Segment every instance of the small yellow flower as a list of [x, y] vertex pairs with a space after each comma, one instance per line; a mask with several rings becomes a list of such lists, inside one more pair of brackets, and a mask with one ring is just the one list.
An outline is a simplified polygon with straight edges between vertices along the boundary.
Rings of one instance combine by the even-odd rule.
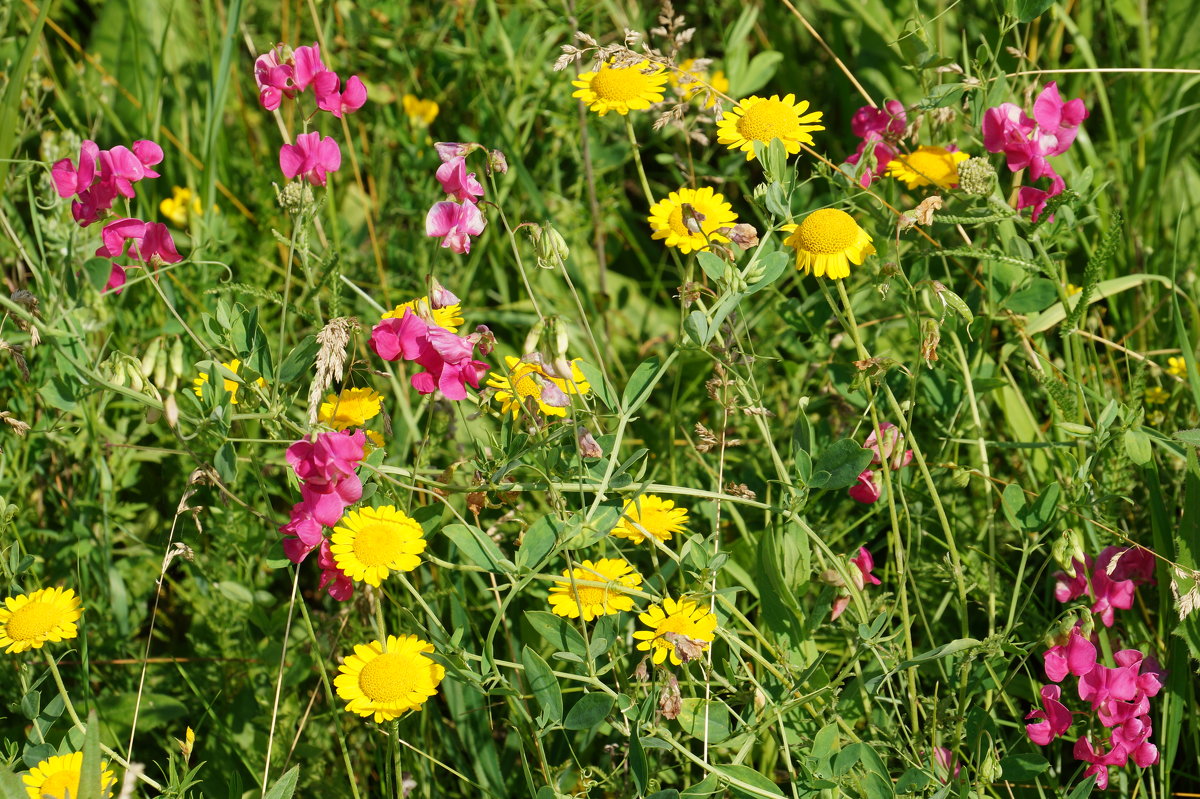
[[201, 216], [203, 212], [199, 196], [194, 195], [190, 189], [177, 186], [173, 186], [173, 197], [163, 199], [160, 203], [160, 212], [177, 227], [183, 228], [187, 227], [190, 216]]
[[718, 97], [710, 92], [704, 84], [694, 80], [684, 83], [684, 72], [707, 83], [712, 89], [721, 94], [727, 94], [730, 84], [724, 72], [719, 70], [709, 73], [704, 70], [699, 70], [692, 69], [696, 59], [687, 59], [678, 65], [678, 72], [672, 71], [670, 75], [670, 81], [684, 99], [689, 101], [697, 97], [707, 97], [704, 103], [704, 108], [711, 108], [716, 104]]
[[346, 657], [335, 680], [337, 695], [347, 703], [346, 710], [382, 723], [398, 718], [408, 711], [420, 709], [428, 699], [437, 694], [437, 687], [445, 675], [445, 668], [426, 655], [434, 651], [433, 645], [412, 635], [386, 637], [386, 652], [380, 640], [354, 647], [354, 654]]
[[767, 98], [753, 96], [739, 101], [718, 123], [718, 142], [733, 150], [745, 151], [747, 161], [754, 160], [755, 156], [753, 142], [758, 141], [767, 144], [776, 139], [782, 140], [788, 155], [799, 152], [802, 144], [810, 144], [814, 142], [810, 132], [825, 130], [824, 126], [817, 124], [822, 119], [822, 112], [807, 113], [810, 104], [806, 101], [796, 102], [794, 94], [787, 94], [781, 99], [777, 94]]
[[364, 582], [377, 587], [394, 571], [412, 571], [421, 563], [418, 555], [426, 549], [423, 529], [415, 520], [392, 505], [349, 511], [334, 530], [331, 540], [330, 552], [338, 568], [356, 582]]
[[428, 296], [424, 296], [397, 305], [394, 309], [383, 314], [381, 319], [402, 318], [406, 310], [410, 310], [414, 314], [434, 323], [452, 333], [456, 333], [459, 325], [463, 324], [465, 320], [461, 315], [461, 303], [456, 303], [438, 308], [431, 308]]
[[370, 388], [346, 388], [338, 394], [329, 394], [319, 408], [318, 421], [340, 431], [353, 427], [362, 427], [368, 421], [381, 413], [383, 396]]
[[402, 98], [403, 109], [408, 118], [419, 127], [429, 127], [439, 114], [439, 106], [437, 102], [432, 100], [422, 100], [411, 94], [405, 94]]
[[1182, 357], [1169, 357], [1166, 371], [1170, 374], [1182, 378], [1187, 375], [1187, 367], [1186, 360]]
[[1065, 288], [1065, 292], [1068, 297], [1073, 296], [1082, 292], [1082, 287], [1073, 284], [1068, 282]]
[[663, 543], [670, 540], [674, 534], [684, 531], [689, 519], [687, 509], [675, 506], [674, 502], [652, 494], [647, 494], [634, 499], [626, 501], [623, 508], [623, 517], [610, 533], [614, 536], [627, 539], [636, 545], [642, 543], [649, 534]]
[[580, 585], [571, 581], [583, 580], [601, 582], [634, 588], [640, 586], [644, 578], [624, 559], [603, 558], [595, 562], [584, 560], [579, 567], [561, 572], [563, 577], [568, 579], [559, 581], [550, 589], [549, 600], [552, 612], [558, 615], [571, 618], [582, 618], [586, 623], [599, 616], [632, 610], [634, 603], [633, 597], [607, 586]]
[[678, 248], [683, 254], [708, 250], [711, 243], [728, 243], [730, 238], [718, 233], [718, 229], [731, 227], [737, 224], [737, 216], [721, 194], [717, 193], [710, 187], [691, 189], [685, 187], [669, 194], [667, 198], [656, 203], [651, 207], [648, 219], [653, 232], [652, 239], [665, 240], [666, 246]]
[[944, 148], [931, 146], [922, 146], [908, 154], [901, 154], [887, 164], [887, 175], [905, 182], [910, 190], [922, 186], [933, 185], [943, 189], [947, 189], [957, 185], [959, 180], [957, 166], [961, 162], [969, 158], [969, 154], [959, 151], [949, 151]]
[[[66, 755], [55, 755], [38, 763], [23, 779], [26, 790], [30, 799], [65, 799], [69, 796], [73, 799], [79, 794], [83, 757], [82, 751]], [[101, 760], [100, 793], [102, 797], [110, 797], [117, 780], [106, 760]]]
[[571, 360], [572, 379], [568, 380], [551, 374], [536, 356], [528, 356], [524, 359], [506, 355], [505, 362], [510, 374], [489, 372], [487, 385], [497, 390], [492, 398], [501, 403], [501, 413], [517, 418], [523, 408], [529, 409], [535, 406], [540, 413], [547, 416], [566, 417], [569, 401], [566, 394], [587, 395], [590, 391], [590, 386], [579, 367], [582, 359]]
[[684, 662], [680, 655], [681, 651], [690, 659], [698, 651], [706, 650], [714, 639], [717, 622], [716, 617], [706, 608], [689, 599], [674, 600], [667, 596], [660, 605], [651, 605], [646, 612], [639, 615], [639, 619], [649, 630], [638, 630], [633, 633], [633, 638], [640, 640], [636, 648], [640, 651], [653, 651], [652, 660], [655, 665], [660, 664], [669, 657], [672, 664], [680, 665]]
[[41, 648], [46, 642], [57, 642], [77, 638], [78, 631], [76, 623], [80, 618], [83, 610], [80, 600], [71, 589], [56, 587], [35, 591], [29, 594], [6, 598], [0, 610], [0, 646], [7, 653], [20, 653], [28, 650]]
[[644, 110], [664, 100], [663, 89], [668, 79], [662, 66], [644, 60], [636, 64], [626, 67], [614, 67], [609, 64], [602, 64], [597, 70], [579, 74], [573, 83], [578, 89], [572, 96], [581, 100], [593, 111], [602, 117], [612, 110], [624, 116], [631, 110]]
[[[238, 404], [237, 392], [240, 387], [238, 383], [229, 379], [223, 379], [224, 390], [229, 394], [231, 404]], [[193, 380], [193, 390], [197, 397], [203, 397], [202, 386], [209, 381], [209, 375], [202, 371], [197, 378]], [[240, 360], [234, 359], [229, 362], [222, 362], [222, 366], [235, 374], [239, 372], [241, 364]], [[254, 381], [256, 385], [263, 388], [267, 385], [265, 380], [261, 377]]]
[[1167, 402], [1170, 397], [1169, 393], [1160, 387], [1156, 387], [1145, 389], [1144, 396], [1144, 400], [1146, 404], [1163, 404]]
[[826, 208], [812, 212], [798, 225], [786, 225], [783, 229], [791, 233], [783, 242], [794, 248], [797, 254], [796, 266], [801, 272], [811, 269], [815, 277], [825, 275], [832, 279], [842, 279], [850, 274], [849, 264], [861, 265], [866, 256], [875, 253], [871, 238], [855, 221], [849, 214], [838, 209]]

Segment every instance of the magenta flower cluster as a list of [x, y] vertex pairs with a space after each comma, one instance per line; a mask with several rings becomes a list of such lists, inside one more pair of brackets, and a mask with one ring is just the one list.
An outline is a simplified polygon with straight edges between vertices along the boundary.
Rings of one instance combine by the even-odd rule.
[[442, 162], [436, 173], [436, 177], [444, 192], [453, 199], [435, 203], [426, 214], [426, 236], [442, 239], [441, 246], [459, 254], [470, 253], [471, 237], [481, 235], [487, 223], [476, 204], [485, 192], [474, 173], [466, 172], [466, 156], [480, 145], [440, 142], [434, 146]]
[[1017, 209], [1032, 208], [1032, 218], [1035, 222], [1044, 211], [1047, 201], [1065, 190], [1065, 183], [1046, 159], [1066, 152], [1076, 137], [1079, 127], [1089, 114], [1081, 98], [1063, 102], [1055, 82], [1049, 82], [1034, 102], [1034, 115], [1031, 119], [1016, 104], [1004, 103], [985, 112], [982, 127], [984, 145], [989, 152], [1005, 154], [1009, 169], [1014, 172], [1028, 168], [1030, 180], [1050, 179], [1049, 187], [1023, 186], [1018, 193]]
[[[466, 384], [478, 389], [490, 365], [473, 358], [477, 346], [483, 355], [490, 351], [492, 335], [486, 326], [479, 325], [474, 333], [461, 337], [407, 308], [401, 318], [384, 318], [373, 329], [369, 344], [375, 354], [387, 361], [405, 360], [423, 367], [424, 371], [413, 374], [409, 381], [419, 393], [425, 395], [439, 391], [448, 400], [461, 400], [467, 398]], [[460, 303], [458, 298], [438, 285], [429, 295], [430, 307], [437, 309]]]
[[363, 486], [356, 470], [364, 455], [366, 437], [362, 429], [352, 432], [320, 432], [312, 442], [304, 438], [288, 447], [286, 459], [301, 482], [301, 501], [293, 506], [288, 523], [279, 528], [284, 536], [283, 546], [286, 556], [293, 562], [299, 564], [315, 549], [319, 548], [318, 565], [323, 570], [319, 588], [327, 588], [330, 596], [342, 601], [350, 599], [354, 584], [336, 565], [329, 550], [329, 542], [323, 529], [337, 524], [347, 507], [362, 498]]
[[[259, 90], [259, 100], [264, 109], [273, 111], [279, 108], [284, 98], [293, 99], [311, 88], [316, 99], [317, 108], [326, 111], [339, 118], [362, 107], [367, 99], [366, 88], [356, 74], [343, 83], [337, 74], [322, 62], [319, 45], [315, 43], [311, 46], [302, 46], [293, 50], [282, 43], [256, 59], [254, 73]], [[298, 134], [295, 144], [283, 144], [279, 156], [280, 167], [286, 179], [300, 178], [314, 185], [325, 186], [327, 174], [338, 170], [341, 165], [341, 152], [337, 141], [330, 137], [322, 137], [317, 131]]]
[[[913, 452], [902, 448], [903, 434], [895, 425], [884, 421], [879, 428], [883, 438], [883, 444], [879, 443], [875, 431], [871, 432], [864, 443], [862, 448], [872, 450], [874, 454], [871, 461], [871, 466], [881, 466], [886, 462], [889, 468], [896, 471], [910, 464], [913, 457]], [[848, 489], [849, 495], [858, 502], [865, 504], [873, 504], [881, 498], [882, 487], [879, 476], [874, 469], [869, 468], [859, 473], [856, 484]]]
[[[163, 161], [163, 150], [151, 140], [138, 140], [129, 148], [120, 145], [102, 151], [94, 141], [86, 140], [82, 144], [77, 165], [67, 157], [52, 165], [51, 176], [59, 196], [63, 198], [74, 197], [71, 208], [74, 219], [82, 228], [113, 215], [112, 207], [118, 196], [129, 200], [136, 196], [134, 184], [144, 179], [161, 177], [152, 167]], [[182, 259], [165, 224], [131, 218], [118, 218], [103, 227], [101, 236], [103, 244], [94, 254], [114, 260], [105, 289], [119, 292], [126, 282], [126, 269], [137, 265], [148, 265], [156, 268], [166, 263], [177, 263]], [[117, 264], [115, 260], [127, 254], [138, 263]]]
[[887, 170], [887, 164], [898, 156], [898, 142], [903, 136], [907, 128], [907, 118], [904, 104], [895, 100], [887, 100], [882, 109], [866, 106], [859, 108], [851, 120], [852, 133], [861, 139], [855, 153], [846, 158], [846, 163], [858, 165], [869, 147], [873, 150], [875, 165], [863, 173], [859, 183], [866, 189], [873, 180], [883, 177]]
[[[851, 578], [858, 590], [862, 591], [866, 584], [881, 585], [881, 580], [873, 575], [874, 561], [870, 552], [864, 547], [860, 547], [859, 553], [849, 561], [854, 568], [850, 573]], [[835, 599], [832, 606], [831, 620], [837, 619], [847, 608], [851, 599], [849, 595], [842, 595]]]
[[[1092, 716], [1108, 733], [1106, 738], [1094, 741], [1086, 734], [1077, 740], [1072, 751], [1077, 760], [1090, 764], [1084, 774], [1096, 776], [1096, 786], [1103, 789], [1108, 785], [1110, 767], [1123, 767], [1131, 760], [1142, 769], [1158, 762], [1158, 748], [1149, 741], [1152, 731], [1149, 700], [1161, 691], [1165, 674], [1154, 659], [1133, 648], [1113, 653], [1114, 667], [1099, 664], [1096, 645], [1083, 634], [1078, 625], [1072, 629], [1066, 642], [1054, 646], [1043, 653], [1044, 672], [1052, 684], [1041, 687], [1042, 707], [1027, 714], [1027, 734], [1032, 742], [1043, 747], [1068, 732], [1076, 715]], [[1136, 586], [1153, 581], [1154, 557], [1141, 548], [1107, 547], [1097, 559], [1074, 560], [1072, 577], [1058, 572], [1055, 595], [1062, 603], [1090, 594], [1092, 612], [1098, 614], [1106, 627], [1112, 627], [1115, 609], [1131, 609]], [[1087, 711], [1074, 713], [1065, 706], [1059, 682], [1075, 676], [1078, 698], [1089, 706]]]

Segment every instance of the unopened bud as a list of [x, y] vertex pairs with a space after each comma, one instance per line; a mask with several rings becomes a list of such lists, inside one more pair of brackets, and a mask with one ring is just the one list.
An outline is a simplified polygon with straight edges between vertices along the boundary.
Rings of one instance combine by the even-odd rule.
[[483, 147], [476, 143], [442, 142], [435, 142], [434, 147], [440, 159], [443, 163], [448, 162], [457, 157], [465, 157], [475, 150]]
[[541, 225], [535, 225], [530, 229], [534, 240], [536, 258], [538, 267], [550, 269], [563, 266], [569, 254], [569, 250], [564, 239], [549, 223]]
[[577, 441], [580, 453], [585, 458], [602, 458], [603, 452], [600, 446], [587, 428], [580, 425], [577, 429]]
[[435, 278], [432, 278], [429, 296], [429, 301], [432, 308], [437, 309], [455, 305], [460, 303], [460, 299], [446, 288]]
[[489, 151], [488, 156], [488, 167], [491, 173], [505, 174], [508, 170], [508, 164], [504, 153], [498, 149]]
[[289, 215], [298, 216], [313, 206], [315, 199], [310, 185], [304, 181], [292, 181], [280, 189], [276, 186], [277, 200], [280, 207]]

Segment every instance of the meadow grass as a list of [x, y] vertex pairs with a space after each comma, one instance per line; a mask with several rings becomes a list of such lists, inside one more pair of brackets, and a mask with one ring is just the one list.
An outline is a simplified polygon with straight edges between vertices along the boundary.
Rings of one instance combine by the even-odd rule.
[[[608, 1], [416, 3], [17, 0], [0, 9], [0, 387], [0, 566], [9, 600], [0, 628], [17, 641], [21, 596], [70, 587], [85, 608], [76, 625], [64, 603], [58, 638], [3, 657], [0, 795], [14, 799], [76, 751], [79, 797], [99, 797], [109, 768], [120, 796], [702, 797], [1085, 796], [1097, 791], [1076, 741], [1108, 750], [1111, 715], [1149, 720], [1153, 746], [1104, 771], [1111, 795], [1188, 796], [1200, 789], [1195, 659], [1200, 656], [1200, 488], [1195, 241], [1200, 212], [1197, 39], [1186, 1], [728, 2], [660, 7]], [[114, 259], [94, 255], [108, 220], [80, 227], [52, 179], [51, 164], [79, 157], [83, 139], [107, 149], [153, 139], [164, 156], [113, 213], [168, 225], [183, 260], [128, 269], [121, 292], [105, 291]], [[422, 544], [374, 585], [284, 547], [280, 530], [328, 481], [362, 485], [338, 510], [393, 507], [407, 520], [377, 547]], [[1035, 220], [1017, 201], [1033, 179], [984, 147], [987, 110], [1010, 102], [1028, 112], [1050, 80], [1089, 111], [1070, 147], [1048, 159], [1066, 187]], [[940, 188], [879, 176], [864, 188], [852, 119], [892, 99], [906, 108], [896, 152], [951, 145], [976, 159]], [[707, 58], [700, 96], [684, 100], [668, 82], [662, 105], [600, 115], [572, 95], [600, 49], [627, 64], [646, 56], [675, 76], [685, 58]], [[340, 118], [315, 109], [311, 90], [264, 109], [254, 61], [279, 43], [319, 46], [329, 67], [365, 82], [367, 103]], [[744, 154], [718, 142], [718, 118], [745, 97], [793, 94], [822, 115], [811, 143], [789, 155], [779, 139]], [[426, 215], [444, 195], [438, 142], [481, 143], [465, 163], [478, 180], [486, 229], [460, 254], [425, 233]], [[797, 224], [834, 207], [872, 238], [841, 280], [797, 269]], [[424, 353], [384, 359], [385, 312], [415, 298], [439, 296], [439, 284], [457, 296], [457, 334], [432, 352], [425, 320], [405, 345]], [[394, 720], [352, 710], [376, 641], [398, 660], [410, 635], [433, 648], [396, 666], [407, 691]], [[323, 186], [283, 177], [279, 149], [312, 129], [339, 142], [341, 161]], [[411, 378], [466, 357], [490, 366], [462, 400], [419, 389]], [[717, 191], [755, 235], [704, 228], [720, 210], [670, 193], [707, 187]], [[704, 231], [697, 254], [652, 234], [652, 208], [664, 200], [685, 229]], [[1042, 687], [1059, 683], [1072, 726], [1045, 746], [1027, 729], [1053, 708]], [[1050, 677], [1065, 641], [1099, 663], [1094, 704], [1079, 670]], [[358, 451], [319, 461], [305, 446], [314, 436]], [[337, 393], [353, 387], [380, 393], [377, 416]], [[1142, 679], [1135, 696], [1115, 686], [1120, 665]], [[681, 600], [690, 618], [662, 627]], [[573, 595], [598, 601], [582, 619]], [[432, 120], [413, 101], [437, 101]]]

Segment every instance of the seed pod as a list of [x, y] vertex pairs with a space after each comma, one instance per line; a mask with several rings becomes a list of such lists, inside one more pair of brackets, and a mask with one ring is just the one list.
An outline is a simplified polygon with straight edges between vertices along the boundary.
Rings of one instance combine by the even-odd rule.
[[149, 377], [153, 372], [158, 355], [162, 348], [162, 337], [155, 337], [149, 344], [140, 362], [140, 372], [143, 377]]

